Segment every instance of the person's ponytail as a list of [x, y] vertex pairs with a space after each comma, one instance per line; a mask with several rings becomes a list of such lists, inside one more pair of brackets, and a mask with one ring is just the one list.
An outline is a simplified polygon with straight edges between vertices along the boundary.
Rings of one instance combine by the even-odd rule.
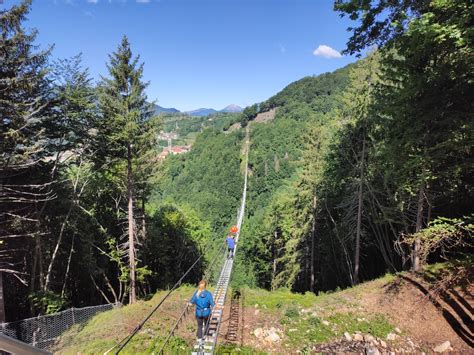
[[207, 285], [207, 282], [205, 280], [201, 280], [198, 285], [197, 297], [198, 296], [202, 295], [201, 294], [205, 289]]

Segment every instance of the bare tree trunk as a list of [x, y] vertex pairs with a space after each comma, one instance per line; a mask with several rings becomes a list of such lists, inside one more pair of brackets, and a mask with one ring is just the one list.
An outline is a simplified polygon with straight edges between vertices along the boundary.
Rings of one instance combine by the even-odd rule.
[[3, 281], [3, 274], [0, 270], [0, 323], [4, 323], [6, 321], [5, 306], [4, 300]]
[[[39, 248], [39, 252], [37, 256], [39, 262], [39, 266], [40, 288], [45, 291], [49, 288], [50, 279], [52, 271], [52, 265], [59, 249], [60, 241], [61, 243], [62, 236], [60, 235], [54, 251], [48, 269], [47, 274], [45, 279], [43, 267], [43, 254], [41, 248], [41, 240], [37, 239], [37, 247]], [[62, 152], [62, 150], [57, 152], [53, 167], [50, 174], [50, 183], [53, 183], [56, 177]], [[38, 214], [38, 230], [40, 230], [40, 221], [41, 217], [46, 209], [47, 203], [46, 201], [42, 206]], [[60, 145], [64, 141], [64, 136], [60, 139]], [[52, 192], [53, 188], [51, 184], [48, 192]], [[64, 224], [60, 230], [63, 232]], [[71, 211], [68, 211], [68, 218]]]
[[275, 153], [274, 160], [274, 168], [275, 172], [279, 172], [280, 168], [280, 163], [277, 155]]
[[359, 284], [359, 276], [360, 254], [360, 244], [361, 228], [362, 220], [363, 198], [364, 171], [365, 159], [366, 141], [364, 136], [363, 140], [361, 161], [360, 170], [360, 176], [358, 196], [358, 205], [357, 218], [356, 237], [355, 247], [354, 268], [354, 284]]
[[[39, 279], [39, 288], [42, 289], [44, 285], [42, 257], [41, 246], [41, 236], [36, 234], [35, 239], [35, 247], [33, 252], [34, 256], [33, 257], [32, 270], [30, 280], [30, 295], [36, 291], [36, 280]], [[30, 302], [30, 312], [32, 316], [36, 310], [32, 302]]]
[[[30, 293], [33, 293], [35, 289], [36, 282], [37, 264], [37, 259], [38, 255], [37, 254], [37, 249], [35, 245], [35, 248], [33, 252], [33, 259], [31, 272], [30, 279]], [[35, 242], [36, 244], [36, 239]]]
[[61, 297], [64, 297], [65, 292], [66, 288], [67, 280], [70, 268], [72, 257], [73, 251], [74, 253], [74, 248], [75, 234], [73, 234], [71, 244], [70, 253], [69, 253], [67, 265], [64, 278], [62, 290], [61, 295]]
[[102, 291], [95, 281], [91, 273], [90, 275], [90, 279], [91, 277], [92, 282], [95, 287], [103, 297], [106, 301], [108, 304], [112, 304], [112, 303], [105, 293]]
[[[415, 233], [419, 232], [423, 226], [424, 204], [425, 196], [424, 198], [425, 191], [423, 182], [420, 188], [418, 197], [417, 216], [416, 224], [415, 229]], [[413, 251], [413, 272], [419, 272], [421, 268], [419, 255], [421, 242], [418, 237], [415, 241]]]
[[124, 291], [123, 282], [121, 281], [119, 281], [119, 289], [118, 296], [119, 300], [123, 305], [124, 296], [125, 292]]
[[72, 209], [72, 203], [69, 207], [68, 211], [64, 220], [61, 226], [57, 242], [50, 261], [47, 272], [45, 280], [44, 289], [46, 291], [49, 289], [53, 268], [54, 263], [58, 254], [59, 250], [63, 237], [65, 229], [71, 213]]
[[109, 289], [113, 295], [114, 297], [115, 303], [119, 303], [119, 299], [116, 292], [115, 291], [109, 279], [106, 274], [103, 270], [101, 270], [102, 274], [103, 275], [107, 285]]
[[[432, 213], [432, 209], [433, 207], [430, 201], [430, 197], [429, 197], [427, 192], [425, 192], [425, 196], [427, 207], [428, 207], [427, 211], [426, 224], [424, 225], [429, 225], [430, 221], [431, 223]], [[430, 187], [428, 184], [426, 190], [429, 190], [430, 188]]]
[[142, 219], [141, 232], [143, 240], [145, 239], [146, 235], [146, 225], [145, 208], [145, 200], [146, 199], [142, 198]]
[[[374, 191], [371, 187], [369, 183], [365, 182], [365, 187], [372, 197], [372, 201], [375, 201], [379, 211], [380, 211], [387, 222], [394, 238], [396, 239], [398, 235], [398, 234], [391, 220], [392, 219], [387, 216], [387, 213], [385, 209], [382, 205], [382, 204], [377, 197]], [[394, 260], [393, 255], [393, 250], [386, 237], [383, 240], [385, 244], [386, 249], [389, 253], [390, 262], [392, 267], [393, 267], [393, 271], [397, 271]], [[374, 210], [375, 212], [375, 207]]]
[[316, 196], [313, 196], [312, 217], [313, 217], [312, 221], [311, 232], [311, 255], [310, 276], [310, 291], [314, 293], [315, 279], [315, 244], [316, 222], [316, 203], [317, 201]]
[[[35, 264], [34, 267], [34, 271], [36, 271], [36, 262], [38, 266], [37, 272], [38, 271], [39, 284], [40, 290], [44, 289], [44, 277], [43, 262], [43, 258], [41, 238], [41, 233], [38, 233], [35, 237], [35, 255], [34, 260]], [[44, 210], [46, 202], [42, 207], [41, 211], [38, 211], [38, 206], [36, 202], [35, 207], [36, 215], [38, 216], [37, 223], [37, 231], [41, 231], [40, 218]], [[31, 292], [35, 292], [35, 280], [32, 280]], [[33, 278], [37, 275], [32, 275]]]
[[271, 290], [274, 291], [275, 287], [274, 286], [274, 282], [276, 275], [276, 268], [277, 268], [275, 244], [277, 239], [277, 232], [275, 229], [274, 234], [274, 239], [272, 247], [272, 255], [273, 259], [272, 268]]
[[39, 283], [41, 289], [45, 288], [44, 287], [44, 273], [43, 268], [42, 251], [41, 238], [38, 234], [36, 237], [36, 245], [35, 247], [36, 259], [38, 263]]
[[128, 248], [129, 260], [130, 276], [129, 299], [129, 303], [132, 304], [136, 302], [135, 263], [134, 226], [133, 197], [133, 192], [132, 157], [131, 144], [128, 145], [127, 164], [127, 187], [128, 209], [128, 230], [129, 244]]
[[[60, 230], [57, 242], [50, 261], [47, 272], [46, 277], [44, 288], [46, 292], [49, 288], [49, 286], [51, 279], [53, 268], [54, 263], [58, 254], [59, 250], [63, 237], [67, 224], [73, 208], [74, 201], [71, 201], [71, 204], [69, 206], [68, 211], [62, 224]], [[78, 194], [77, 189], [78, 185], [80, 176], [80, 168], [75, 177], [73, 188], [74, 199], [78, 201], [81, 195], [82, 189]], [[82, 165], [82, 158], [79, 167], [79, 169]]]
[[[347, 264], [347, 268], [349, 279], [352, 285], [353, 283], [354, 285], [354, 280], [352, 271], [353, 269], [350, 256], [349, 255], [346, 247], [343, 240], [339, 234], [339, 233], [337, 229], [337, 225], [328, 207], [326, 201], [325, 206], [325, 208], [330, 218], [332, 223], [334, 226], [334, 230], [336, 237], [338, 240], [344, 253], [345, 259]], [[333, 254], [334, 259], [336, 264], [336, 268], [338, 268], [339, 262], [334, 251], [334, 245], [333, 247], [332, 239], [330, 237]], [[340, 274], [339, 270], [336, 274], [336, 276]]]
[[310, 279], [310, 275], [311, 265], [310, 266], [311, 260], [311, 245], [310, 241], [306, 241], [305, 246], [305, 251], [304, 258], [305, 264], [302, 275], [304, 275], [304, 278], [306, 278]]

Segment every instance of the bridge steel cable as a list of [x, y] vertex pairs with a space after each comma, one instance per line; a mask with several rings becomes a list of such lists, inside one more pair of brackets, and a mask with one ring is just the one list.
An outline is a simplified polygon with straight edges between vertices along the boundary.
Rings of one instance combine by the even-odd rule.
[[[180, 315], [174, 324], [171, 328], [160, 349], [157, 354], [163, 354], [166, 346], [170, 340], [176, 330], [183, 320], [188, 314], [189, 310], [189, 304], [190, 300], [187, 301], [185, 306], [180, 314]], [[203, 279], [207, 280], [212, 272], [214, 266], [219, 259], [218, 255], [222, 253], [225, 249], [225, 242], [214, 255], [211, 263], [204, 274]], [[207, 323], [205, 328], [207, 330]]]
[[[214, 294], [214, 298], [216, 305], [213, 310], [206, 326], [206, 343], [197, 345], [201, 352], [193, 352], [193, 354], [204, 354], [203, 349], [211, 349], [210, 353], [206, 350], [205, 354], [212, 354], [217, 342], [217, 336], [221, 321], [225, 298], [232, 270], [233, 263], [237, 249], [237, 243], [234, 248], [234, 258], [226, 260], [220, 274]], [[168, 292], [145, 318], [137, 326], [130, 335], [126, 337], [110, 350], [108, 352], [119, 346], [115, 354], [119, 354], [123, 349], [140, 330], [143, 326], [153, 315], [170, 295], [174, 291], [180, 286], [184, 279], [203, 257], [207, 253], [202, 253], [184, 274], [180, 278]], [[247, 126], [246, 139], [246, 160], [244, 174], [244, 185], [241, 204], [237, 219], [237, 224], [238, 232], [236, 238], [237, 242], [239, 237], [244, 214], [247, 192], [248, 170], [248, 160], [249, 130]], [[159, 353], [163, 353], [165, 346], [173, 334], [174, 331], [178, 326], [183, 317], [186, 316], [188, 307], [186, 305], [177, 321], [173, 326], [169, 334], [161, 348]], [[219, 258], [213, 258], [212, 265]], [[218, 250], [220, 252], [225, 245]], [[211, 332], [209, 330], [216, 330]]]
[[[237, 250], [238, 242], [234, 248], [233, 257], [226, 260], [221, 270], [220, 276], [215, 289], [214, 294], [215, 305], [213, 308], [207, 324], [204, 342], [196, 342], [193, 348], [192, 355], [211, 355], [214, 353], [216, 345], [223, 314], [225, 300], [232, 272], [234, 262]], [[246, 150], [246, 158], [244, 176], [244, 185], [240, 209], [238, 214], [237, 223], [238, 232], [236, 238], [236, 243], [238, 241], [244, 216], [245, 210], [247, 192], [248, 172], [249, 131], [249, 127], [247, 127], [245, 140]]]
[[[123, 349], [140, 330], [143, 326], [153, 315], [160, 307], [165, 301], [172, 293], [174, 291], [179, 287], [185, 278], [194, 268], [203, 257], [206, 253], [202, 253], [194, 262], [160, 301], [152, 310], [134, 329], [131, 334], [126, 337], [119, 342], [114, 348], [120, 346], [115, 353], [116, 355], [120, 353]], [[109, 350], [110, 352], [113, 348]]]

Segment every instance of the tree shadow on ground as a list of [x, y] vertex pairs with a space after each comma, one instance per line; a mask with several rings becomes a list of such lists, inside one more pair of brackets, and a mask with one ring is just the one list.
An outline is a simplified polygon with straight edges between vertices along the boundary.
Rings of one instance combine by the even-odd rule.
[[[442, 287], [431, 287], [415, 277], [410, 275], [399, 275], [399, 279], [402, 279], [414, 286], [423, 293], [432, 304], [441, 311], [442, 315], [457, 335], [471, 347], [474, 347], [474, 339], [473, 334], [474, 330], [473, 323], [473, 308], [468, 299], [473, 299], [469, 289], [469, 284], [472, 284], [472, 268], [468, 272], [468, 277], [462, 279], [462, 282], [457, 285], [449, 284]], [[430, 282], [437, 281], [435, 285], [442, 283], [442, 277], [446, 277], [446, 274], [439, 275], [440, 278], [429, 277]], [[463, 291], [464, 295], [462, 295], [454, 289], [454, 285], [460, 287]], [[393, 290], [400, 286], [395, 283], [392, 289]]]

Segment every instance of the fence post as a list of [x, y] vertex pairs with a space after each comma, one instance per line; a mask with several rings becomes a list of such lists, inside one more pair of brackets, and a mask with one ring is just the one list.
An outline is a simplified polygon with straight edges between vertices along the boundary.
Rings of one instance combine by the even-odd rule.
[[74, 316], [75, 308], [73, 307], [71, 308], [72, 312], [72, 327], [75, 323], [75, 314]]

